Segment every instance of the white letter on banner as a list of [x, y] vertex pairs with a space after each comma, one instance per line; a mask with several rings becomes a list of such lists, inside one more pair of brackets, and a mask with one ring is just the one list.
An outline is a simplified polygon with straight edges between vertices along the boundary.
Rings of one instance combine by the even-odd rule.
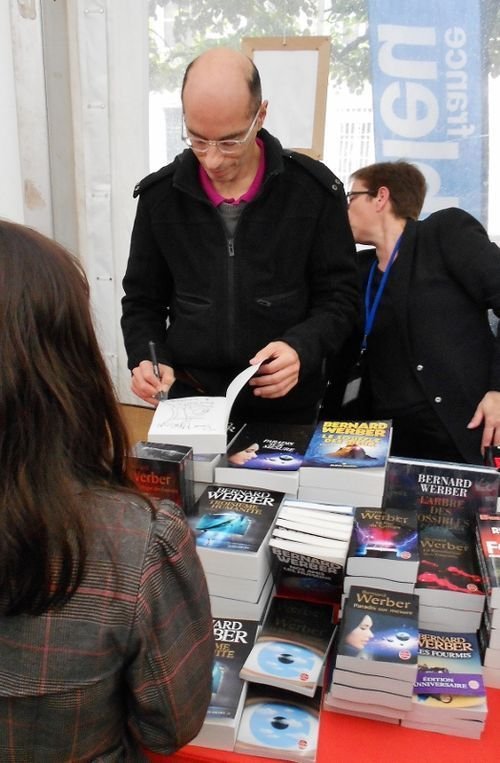
[[378, 61], [381, 71], [389, 76], [405, 79], [437, 79], [437, 63], [432, 61], [405, 60], [392, 56], [395, 45], [413, 45], [429, 46], [436, 48], [436, 36], [435, 29], [430, 27], [415, 27], [380, 24], [378, 28], [378, 38], [381, 44], [378, 54]]
[[[400, 83], [396, 82], [387, 87], [381, 97], [381, 115], [384, 122], [394, 133], [406, 138], [421, 138], [432, 132], [438, 122], [439, 112], [437, 100], [433, 93], [425, 86], [415, 83], [409, 83], [404, 85], [405, 94], [402, 96]], [[396, 101], [403, 97], [406, 108], [406, 114], [404, 118], [397, 116], [393, 107]], [[419, 119], [419, 105], [425, 109], [425, 116]]]
[[427, 184], [427, 192], [424, 205], [424, 212], [431, 213], [440, 209], [455, 206], [459, 206], [460, 201], [458, 197], [450, 196], [437, 196], [441, 188], [441, 177], [435, 168], [425, 163], [417, 163], [426, 178]]

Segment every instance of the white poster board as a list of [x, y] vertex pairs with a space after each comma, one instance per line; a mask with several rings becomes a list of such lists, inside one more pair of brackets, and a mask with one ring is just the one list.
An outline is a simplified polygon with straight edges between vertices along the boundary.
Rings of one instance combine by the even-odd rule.
[[300, 151], [318, 159], [322, 158], [323, 150], [330, 44], [329, 37], [296, 37], [292, 38], [243, 38], [242, 43], [242, 51], [253, 60], [259, 71], [262, 83], [263, 99], [269, 101], [265, 127], [280, 140], [283, 146]]

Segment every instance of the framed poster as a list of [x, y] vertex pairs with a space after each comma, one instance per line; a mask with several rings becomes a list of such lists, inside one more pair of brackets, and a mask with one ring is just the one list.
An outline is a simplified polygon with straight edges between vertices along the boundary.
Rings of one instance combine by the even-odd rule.
[[283, 146], [299, 151], [319, 160], [323, 154], [327, 89], [329, 72], [330, 38], [326, 36], [298, 36], [294, 37], [281, 37], [243, 38], [241, 47], [243, 52], [252, 59], [259, 70], [262, 82], [263, 98], [269, 102], [265, 127], [280, 140]]

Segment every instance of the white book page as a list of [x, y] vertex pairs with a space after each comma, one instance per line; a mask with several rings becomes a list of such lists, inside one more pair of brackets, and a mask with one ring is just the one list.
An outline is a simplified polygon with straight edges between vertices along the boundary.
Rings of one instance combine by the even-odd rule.
[[227, 410], [226, 424], [228, 423], [231, 410], [234, 402], [237, 396], [243, 387], [248, 381], [258, 370], [261, 364], [260, 363], [255, 365], [250, 365], [237, 375], [229, 385], [226, 392]]
[[222, 397], [202, 396], [198, 397], [189, 397], [160, 401], [153, 417], [151, 428], [156, 435], [182, 433], [205, 434], [217, 434], [226, 430], [226, 399]]

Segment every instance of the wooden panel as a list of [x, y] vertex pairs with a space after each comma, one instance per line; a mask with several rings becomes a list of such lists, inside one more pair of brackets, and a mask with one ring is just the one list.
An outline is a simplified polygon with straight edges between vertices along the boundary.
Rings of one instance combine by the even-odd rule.
[[132, 445], [141, 440], [146, 440], [150, 424], [155, 409], [145, 407], [125, 404], [121, 404], [120, 407], [125, 424], [129, 435], [130, 441]]

